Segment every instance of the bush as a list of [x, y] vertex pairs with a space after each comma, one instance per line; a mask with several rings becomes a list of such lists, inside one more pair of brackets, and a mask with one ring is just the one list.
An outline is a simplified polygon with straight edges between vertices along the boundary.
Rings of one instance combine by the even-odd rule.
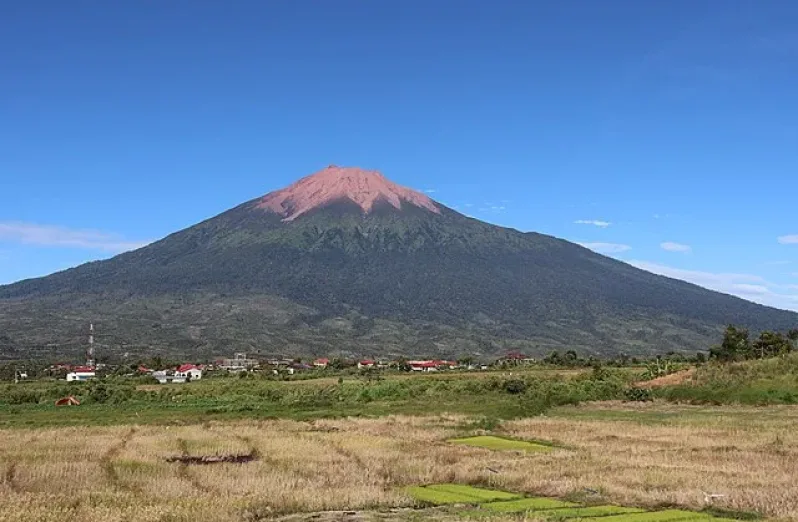
[[653, 400], [651, 392], [649, 389], [639, 388], [629, 388], [624, 391], [625, 400], [629, 401], [640, 402], [645, 402]]
[[523, 380], [517, 379], [511, 379], [504, 382], [504, 389], [507, 393], [512, 394], [520, 394], [525, 392], [527, 388], [527, 384]]

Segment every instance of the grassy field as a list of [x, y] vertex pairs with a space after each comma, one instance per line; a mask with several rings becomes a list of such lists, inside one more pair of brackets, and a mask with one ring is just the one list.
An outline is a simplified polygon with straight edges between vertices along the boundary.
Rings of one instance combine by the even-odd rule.
[[[754, 407], [677, 406], [664, 403], [628, 404], [614, 402], [556, 408], [544, 416], [503, 422], [492, 429], [493, 434], [521, 439], [551, 441], [555, 449], [544, 453], [500, 451], [448, 443], [451, 438], [481, 434], [479, 418], [458, 414], [327, 419], [309, 421], [238, 419], [189, 423], [25, 428], [0, 429], [0, 521], [234, 521], [249, 522], [292, 514], [336, 510], [355, 510], [373, 514], [392, 509], [414, 507], [407, 487], [444, 483], [468, 484], [577, 502], [591, 501], [632, 507], [727, 510], [736, 513], [749, 512], [776, 519], [798, 520], [798, 484], [794, 479], [798, 463], [798, 408], [790, 406]], [[184, 455], [252, 454], [260, 457], [252, 463], [196, 466], [167, 462], [166, 458]], [[392, 512], [401, 519], [447, 518], [460, 516], [444, 510]], [[726, 495], [708, 502], [706, 493]]]
[[[390, 414], [414, 415], [447, 412], [504, 419], [537, 413], [552, 406], [590, 400], [618, 399], [634, 376], [624, 369], [596, 377], [585, 371], [538, 370], [428, 375], [392, 375], [376, 378], [358, 377], [288, 381], [279, 381], [257, 376], [206, 379], [186, 384], [160, 385], [147, 384], [135, 379], [112, 379], [83, 383], [68, 383], [61, 381], [42, 381], [0, 385], [0, 427], [36, 427], [197, 422], [274, 418], [302, 420], [356, 416], [380, 416]], [[75, 395], [82, 403], [79, 408], [54, 408], [54, 400], [67, 395]]]

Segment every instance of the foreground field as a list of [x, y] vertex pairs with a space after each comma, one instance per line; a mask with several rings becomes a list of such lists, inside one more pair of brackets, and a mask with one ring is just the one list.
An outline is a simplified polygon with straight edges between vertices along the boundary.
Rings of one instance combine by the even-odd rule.
[[[793, 475], [798, 466], [798, 408], [786, 406], [761, 408], [650, 405], [609, 404], [556, 409], [551, 415], [502, 423], [493, 432], [520, 438], [553, 441], [555, 448], [547, 452], [505, 452], [447, 443], [451, 437], [476, 434], [479, 423], [465, 416], [386, 417], [374, 419], [341, 419], [306, 422], [282, 420], [211, 422], [189, 425], [139, 425], [0, 430], [0, 521], [175, 521], [252, 521], [298, 513], [341, 510], [376, 511], [414, 506], [404, 487], [435, 483], [463, 483], [573, 500], [590, 500], [649, 508], [668, 505], [697, 510], [712, 507], [738, 512], [757, 512], [767, 517], [798, 520], [798, 486]], [[167, 461], [168, 457], [219, 455], [223, 454], [257, 455], [259, 459], [249, 463], [196, 466]], [[448, 518], [456, 515], [444, 511], [410, 510], [382, 513], [378, 518]], [[709, 501], [707, 494], [726, 495]]]

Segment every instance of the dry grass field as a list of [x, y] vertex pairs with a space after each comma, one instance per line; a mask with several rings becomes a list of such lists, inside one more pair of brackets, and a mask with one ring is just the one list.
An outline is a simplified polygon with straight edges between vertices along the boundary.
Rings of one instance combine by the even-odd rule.
[[[394, 417], [314, 421], [249, 421], [163, 426], [134, 426], [13, 429], [0, 431], [0, 521], [159, 521], [255, 521], [297, 513], [361, 509], [370, 513], [413, 506], [401, 487], [425, 483], [458, 482], [567, 498], [585, 497], [584, 488], [600, 491], [604, 501], [649, 507], [671, 504], [694, 509], [706, 508], [704, 492], [727, 495], [713, 501], [716, 507], [742, 511], [756, 511], [770, 518], [798, 520], [798, 430], [798, 407], [712, 408], [612, 404], [560, 409], [549, 416], [503, 423], [496, 431], [521, 438], [551, 440], [560, 447], [548, 453], [499, 452], [446, 443], [451, 436], [477, 433], [463, 428], [468, 419], [454, 416]], [[167, 462], [166, 458], [184, 455], [246, 454], [255, 451], [260, 459], [244, 464], [187, 465]], [[396, 511], [381, 518], [443, 518], [447, 515], [435, 511]]]

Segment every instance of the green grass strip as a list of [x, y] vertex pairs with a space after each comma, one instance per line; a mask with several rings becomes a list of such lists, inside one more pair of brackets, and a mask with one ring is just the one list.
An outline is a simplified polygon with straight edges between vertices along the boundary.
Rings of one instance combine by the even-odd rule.
[[509, 439], [495, 436], [484, 436], [478, 436], [448, 440], [451, 443], [500, 451], [512, 451], [510, 450], [533, 452], [547, 452], [552, 450], [552, 448], [543, 444], [526, 441]]
[[454, 484], [434, 484], [425, 487], [428, 489], [472, 497], [480, 502], [488, 502], [504, 500], [520, 499], [522, 495], [508, 492], [483, 488], [479, 488], [466, 485]]
[[551, 520], [579, 518], [604, 517], [611, 515], [615, 515], [635, 513], [642, 513], [646, 511], [639, 508], [610, 505], [605, 505], [601, 506], [579, 507], [552, 509], [541, 512], [539, 515]]
[[705, 514], [690, 511], [678, 510], [664, 510], [664, 511], [633, 513], [602, 517], [600, 522], [664, 522], [710, 520], [710, 516]]
[[577, 507], [574, 503], [548, 498], [542, 497], [536, 498], [525, 498], [517, 500], [498, 502], [494, 502], [482, 505], [483, 507], [492, 511], [506, 513], [514, 513], [528, 511], [548, 510], [551, 509]]

